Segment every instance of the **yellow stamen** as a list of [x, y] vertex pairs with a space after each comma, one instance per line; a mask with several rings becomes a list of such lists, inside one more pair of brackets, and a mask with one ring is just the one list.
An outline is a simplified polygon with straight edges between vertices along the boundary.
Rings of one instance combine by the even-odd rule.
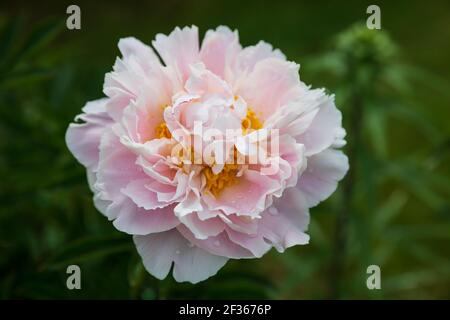
[[237, 174], [239, 170], [239, 167], [237, 163], [237, 156], [238, 158], [236, 147], [233, 151], [233, 163], [226, 163], [223, 168], [222, 171], [217, 174], [214, 174], [211, 167], [206, 167], [208, 168], [203, 169], [203, 173], [206, 179], [206, 189], [210, 191], [216, 198], [225, 187], [230, 186], [237, 182]]
[[161, 122], [155, 129], [156, 137], [159, 138], [168, 138], [170, 139], [172, 137], [170, 132], [165, 122]]
[[251, 130], [257, 130], [262, 128], [263, 124], [259, 119], [254, 111], [250, 108], [248, 108], [247, 111], [246, 117], [243, 119], [241, 123], [243, 132], [246, 133]]
[[[169, 129], [164, 121], [162, 121], [159, 125], [155, 127], [156, 138], [166, 138], [170, 139], [172, 137]], [[164, 114], [164, 110], [170, 105], [167, 104], [163, 104], [159, 106], [162, 111], [162, 114]]]
[[206, 179], [206, 189], [210, 191], [213, 195], [217, 197], [224, 188], [233, 184], [237, 181], [237, 176], [238, 168], [237, 164], [225, 164], [223, 170], [217, 174], [214, 174], [211, 168], [212, 167], [208, 167], [203, 170], [204, 175]]

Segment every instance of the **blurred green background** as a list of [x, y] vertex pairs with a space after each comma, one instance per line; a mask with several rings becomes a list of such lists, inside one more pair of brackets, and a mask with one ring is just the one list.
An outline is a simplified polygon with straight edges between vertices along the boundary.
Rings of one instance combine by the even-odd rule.
[[[381, 8], [382, 30], [368, 30], [365, 26], [367, 1], [133, 1], [124, 2], [74, 1], [2, 1], [0, 5], [0, 298], [165, 299], [173, 298], [364, 299], [450, 299], [450, 294], [450, 165], [450, 3], [446, 1], [376, 1]], [[111, 69], [118, 52], [117, 43], [121, 37], [134, 36], [149, 44], [158, 32], [169, 33], [175, 26], [198, 25], [202, 37], [206, 30], [223, 24], [238, 29], [242, 45], [251, 45], [262, 39], [281, 49], [289, 59], [301, 64], [300, 78], [314, 87], [326, 87], [330, 93], [335, 93], [338, 106], [342, 111], [349, 142], [345, 149], [350, 158], [351, 171], [332, 197], [311, 211], [311, 244], [292, 248], [281, 254], [273, 250], [261, 259], [231, 261], [214, 277], [197, 285], [178, 284], [170, 277], [160, 282], [143, 270], [130, 236], [118, 232], [93, 206], [83, 167], [71, 156], [64, 143], [65, 130], [86, 101], [101, 97], [104, 74]], [[66, 289], [66, 266], [77, 263], [82, 269], [82, 291]], [[82, 29], [72, 31], [65, 29], [66, 9], [70, 3], [81, 6]], [[381, 290], [367, 290], [367, 267], [373, 263], [381, 268]]]

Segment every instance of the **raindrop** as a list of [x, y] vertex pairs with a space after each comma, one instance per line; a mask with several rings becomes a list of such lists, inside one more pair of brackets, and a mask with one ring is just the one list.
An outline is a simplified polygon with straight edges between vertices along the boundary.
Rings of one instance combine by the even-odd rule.
[[220, 246], [220, 242], [221, 241], [218, 240], [214, 241], [213, 245], [214, 243], [214, 247], [215, 245], [216, 247]]
[[176, 250], [177, 251], [175, 252], [178, 256], [180, 254], [180, 250]]
[[277, 215], [278, 213], [278, 212], [277, 208], [273, 207], [270, 207], [268, 210], [271, 215]]

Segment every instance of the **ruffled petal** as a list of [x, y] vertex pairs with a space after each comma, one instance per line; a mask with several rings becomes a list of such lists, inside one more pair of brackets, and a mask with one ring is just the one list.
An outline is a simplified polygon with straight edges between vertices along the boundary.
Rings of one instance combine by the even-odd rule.
[[206, 251], [214, 255], [237, 259], [244, 258], [253, 258], [254, 256], [249, 250], [231, 241], [230, 240], [228, 235], [225, 231], [220, 233], [216, 236], [211, 236], [206, 239], [197, 239], [191, 231], [184, 225], [180, 224], [177, 229], [181, 234], [193, 244]]
[[140, 64], [145, 68], [150, 68], [154, 63], [159, 64], [159, 59], [150, 46], [146, 45], [139, 40], [133, 37], [126, 37], [128, 38], [123, 38], [119, 40], [118, 46], [121, 52], [123, 57], [126, 59], [132, 56], [136, 57]]
[[158, 200], [158, 194], [150, 190], [147, 186], [151, 185], [154, 181], [151, 179], [146, 178], [132, 181], [123, 189], [122, 188], [122, 193], [132, 200], [137, 206], [146, 210], [150, 210], [164, 207], [170, 204], [169, 203], [165, 203]]
[[223, 78], [226, 66], [236, 59], [237, 54], [241, 51], [241, 45], [240, 45], [237, 31], [231, 31], [228, 27], [220, 26], [215, 30], [208, 30], [202, 43], [200, 54], [201, 61], [206, 65], [206, 67], [217, 75]]
[[164, 279], [170, 271], [172, 264], [174, 265], [173, 274], [176, 281], [181, 282], [187, 281], [193, 283], [197, 283], [204, 280], [217, 273], [219, 269], [223, 267], [228, 259], [224, 257], [213, 255], [197, 247], [192, 245], [176, 230], [143, 236], [134, 236], [134, 241], [139, 254], [142, 257], [143, 263], [147, 271], [159, 279]]
[[119, 47], [123, 56], [122, 58], [117, 58], [112, 72], [106, 74], [103, 88], [104, 94], [110, 98], [107, 107], [107, 112], [115, 121], [120, 122], [122, 117], [123, 110], [134, 100], [138, 100], [137, 104], [144, 102], [144, 106], [152, 109], [170, 104], [171, 96], [181, 88], [180, 81], [172, 68], [162, 66], [152, 49], [134, 38], [127, 38], [119, 40]]
[[188, 77], [189, 71], [189, 65], [199, 61], [199, 48], [198, 29], [195, 25], [191, 27], [185, 27], [181, 29], [177, 27], [167, 36], [162, 34], [158, 34], [152, 43], [166, 65], [173, 67], [178, 71], [182, 79], [184, 80]]
[[300, 143], [304, 144], [306, 148], [306, 153], [308, 156], [316, 154], [332, 146], [338, 137], [342, 139], [342, 116], [340, 111], [336, 107], [334, 103], [334, 97], [327, 97], [325, 101], [318, 106], [319, 110], [306, 130], [300, 135], [296, 136], [296, 140]]
[[227, 214], [234, 214], [250, 216], [256, 216], [264, 210], [266, 205], [266, 197], [277, 190], [280, 187], [278, 182], [253, 170], [246, 170], [244, 173], [235, 184], [223, 189], [217, 198], [206, 192], [203, 193], [204, 202], [208, 205], [209, 210], [220, 210]]
[[252, 72], [256, 64], [264, 59], [273, 58], [285, 61], [286, 59], [284, 55], [281, 51], [277, 49], [273, 49], [272, 45], [263, 41], [259, 41], [256, 45], [246, 47], [242, 49], [234, 60], [232, 66], [230, 71], [229, 69], [227, 80], [233, 83], [233, 80], [237, 80], [244, 74]]
[[206, 239], [209, 237], [216, 236], [222, 232], [225, 228], [225, 224], [220, 218], [216, 217], [204, 220], [200, 220], [197, 213], [190, 213], [179, 218], [181, 223], [183, 223], [192, 233], [197, 239]]
[[316, 205], [327, 198], [336, 190], [338, 182], [344, 177], [349, 168], [348, 157], [341, 151], [332, 149], [328, 149], [308, 158], [308, 165], [305, 171], [301, 176], [296, 187], [300, 190], [304, 197], [308, 207], [312, 207]]
[[279, 252], [283, 252], [285, 249], [295, 245], [303, 245], [309, 243], [309, 236], [305, 233], [309, 223], [309, 213], [306, 206], [306, 202], [299, 191], [294, 188], [289, 188], [284, 191], [282, 198], [275, 200], [274, 205], [266, 210], [262, 216], [259, 226], [259, 235], [271, 243]]
[[172, 229], [178, 225], [179, 221], [173, 213], [173, 205], [159, 209], [151, 210], [147, 210], [137, 207], [135, 203], [129, 199], [125, 198], [119, 205], [117, 217], [112, 224], [120, 231], [134, 235], [144, 235], [154, 233], [158, 233]]
[[241, 96], [246, 100], [247, 104], [251, 106], [255, 112], [263, 121], [270, 117], [279, 107], [299, 97], [302, 85], [299, 79], [298, 70], [299, 72], [299, 65], [278, 59], [273, 58], [269, 58], [261, 61], [256, 64], [253, 70], [246, 78], [242, 80], [237, 88], [237, 94]]
[[265, 241], [263, 237], [259, 235], [250, 235], [232, 230], [233, 229], [227, 229], [227, 233], [231, 241], [249, 250], [256, 258], [260, 258], [272, 248], [271, 244]]
[[65, 137], [66, 143], [69, 149], [78, 161], [86, 167], [96, 169], [99, 158], [99, 147], [101, 138], [105, 130], [112, 125], [113, 121], [108, 115], [105, 110], [105, 105], [108, 99], [101, 99], [89, 102], [88, 102], [83, 109], [84, 113], [76, 117], [76, 120], [82, 120], [84, 123], [71, 123], [69, 126]]

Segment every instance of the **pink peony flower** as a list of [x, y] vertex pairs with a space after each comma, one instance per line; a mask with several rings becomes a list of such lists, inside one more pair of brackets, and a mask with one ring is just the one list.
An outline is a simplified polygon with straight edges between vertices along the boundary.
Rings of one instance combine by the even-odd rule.
[[105, 98], [88, 103], [67, 130], [66, 141], [71, 153], [87, 168], [88, 182], [93, 192], [95, 207], [110, 220], [117, 229], [132, 235], [146, 270], [159, 279], [165, 278], [172, 267], [175, 280], [196, 283], [213, 275], [230, 259], [261, 257], [273, 247], [281, 252], [290, 246], [308, 244], [309, 209], [330, 196], [348, 169], [348, 158], [338, 149], [345, 144], [345, 131], [341, 125], [341, 113], [336, 109], [333, 97], [327, 96], [323, 89], [312, 89], [299, 80], [299, 65], [288, 61], [283, 54], [264, 41], [242, 49], [237, 34], [226, 27], [208, 30], [200, 47], [197, 26], [175, 29], [169, 36], [158, 34], [152, 43], [163, 63], [151, 48], [134, 38], [121, 39], [118, 45], [123, 57], [117, 59], [112, 72], [106, 74], [104, 85]]

